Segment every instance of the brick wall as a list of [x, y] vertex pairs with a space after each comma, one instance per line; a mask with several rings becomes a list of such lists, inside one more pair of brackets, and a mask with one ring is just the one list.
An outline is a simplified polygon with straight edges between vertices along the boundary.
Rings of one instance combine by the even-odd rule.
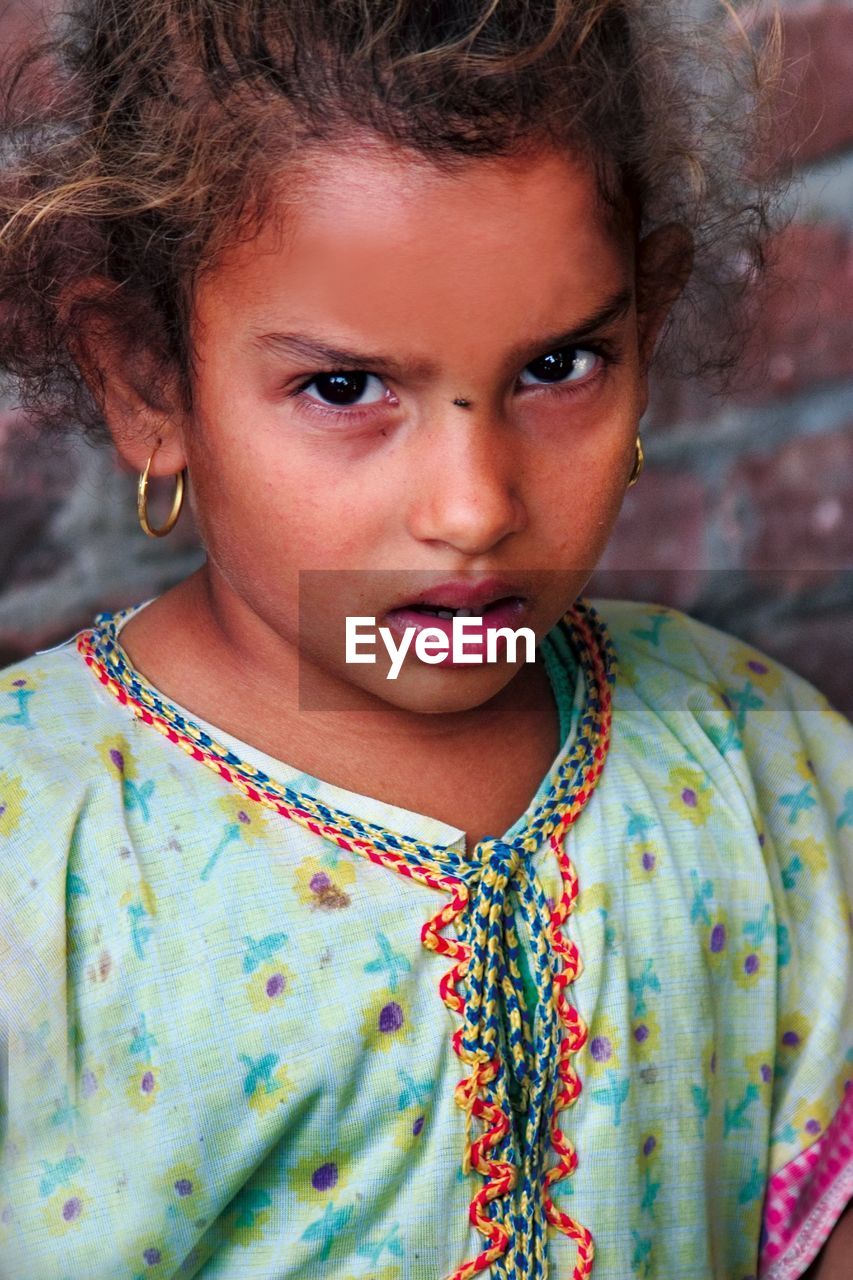
[[[631, 493], [591, 590], [671, 603], [749, 640], [811, 679], [849, 714], [853, 714], [853, 678], [850, 673], [853, 600], [853, 15], [850, 4], [786, 2], [784, 7], [787, 48], [799, 61], [800, 84], [796, 110], [789, 113], [780, 149], [799, 174], [791, 223], [776, 247], [786, 284], [776, 292], [751, 332], [749, 370], [725, 402], [711, 398], [699, 385], [657, 381], [644, 427], [648, 469]], [[94, 450], [77, 440], [49, 448], [29, 435], [7, 396], [0, 420], [0, 664], [71, 634], [98, 610], [143, 600], [183, 577], [202, 561], [187, 514], [169, 538], [156, 542], [142, 535], [135, 517], [135, 478], [120, 469], [106, 450]], [[5, 8], [5, 32], [25, 30], [29, 5], [23, 0]]]
[[853, 179], [853, 4], [786, 1], [783, 5], [785, 48], [792, 64], [789, 91], [797, 93], [779, 134], [780, 163], [796, 177], [788, 200], [792, 220], [774, 247], [780, 282], [749, 335], [745, 372], [725, 402], [710, 397], [699, 385], [657, 381], [645, 425], [648, 471], [630, 494], [594, 584], [603, 592], [669, 602], [762, 648], [807, 677], [853, 716]]

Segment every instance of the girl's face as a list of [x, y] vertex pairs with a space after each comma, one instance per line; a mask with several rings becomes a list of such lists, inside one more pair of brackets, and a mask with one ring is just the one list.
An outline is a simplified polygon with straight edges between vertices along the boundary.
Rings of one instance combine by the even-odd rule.
[[308, 663], [328, 691], [350, 686], [412, 711], [463, 710], [480, 704], [505, 687], [522, 662], [460, 666], [428, 665], [411, 656], [394, 682], [380, 641], [377, 666], [344, 662], [344, 618], [359, 614], [388, 626], [388, 612], [448, 582], [496, 580], [490, 593], [525, 599], [513, 626], [528, 626], [540, 640], [582, 591], [615, 522], [632, 466], [638, 422], [647, 400], [641, 356], [662, 316], [649, 310], [638, 325], [637, 269], [630, 239], [602, 211], [593, 174], [585, 165], [548, 149], [522, 158], [472, 159], [450, 175], [408, 152], [378, 143], [318, 151], [277, 236], [272, 225], [255, 240], [238, 245], [198, 285], [193, 335], [198, 360], [193, 417], [158, 452], [159, 471], [188, 466], [197, 521], [208, 552], [209, 599], [231, 638], [261, 634]]

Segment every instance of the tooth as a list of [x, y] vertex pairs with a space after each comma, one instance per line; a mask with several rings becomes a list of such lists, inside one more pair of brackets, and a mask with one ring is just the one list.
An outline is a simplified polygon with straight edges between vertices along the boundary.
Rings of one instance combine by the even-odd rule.
[[469, 617], [476, 616], [475, 611], [469, 608], [461, 608], [457, 610], [457, 617]]
[[454, 616], [454, 612], [449, 610], [437, 610], [437, 616], [443, 618], [448, 619], [452, 619]]

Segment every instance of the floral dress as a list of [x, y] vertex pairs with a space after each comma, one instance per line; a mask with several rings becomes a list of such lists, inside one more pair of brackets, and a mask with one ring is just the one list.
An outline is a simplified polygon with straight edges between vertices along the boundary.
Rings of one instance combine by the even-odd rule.
[[91, 629], [0, 673], [0, 1022], [6, 1054], [0, 1160], [0, 1277], [4, 1280], [469, 1280], [585, 1280], [784, 1280], [803, 1275], [853, 1194], [853, 730], [808, 683], [732, 638], [663, 607], [611, 601], [573, 607], [539, 646], [560, 715], [562, 747], [526, 810], [509, 830], [469, 848], [460, 829], [330, 784], [267, 757], [166, 699], [134, 670], [121, 649], [120, 628], [136, 608], [98, 616]]

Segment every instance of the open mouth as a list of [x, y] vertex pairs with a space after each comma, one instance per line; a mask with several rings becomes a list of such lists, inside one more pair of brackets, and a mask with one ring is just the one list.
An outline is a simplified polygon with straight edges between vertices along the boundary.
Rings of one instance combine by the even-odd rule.
[[[446, 651], [422, 660], [436, 666], [464, 666], [467, 670], [470, 663], [495, 662], [511, 650], [514, 658], [516, 646], [514, 637], [523, 631], [533, 604], [526, 598], [518, 595], [506, 595], [484, 604], [449, 607], [440, 600], [423, 600], [394, 608], [385, 615], [387, 625], [391, 631], [412, 644], [417, 657], [422, 658], [418, 646], [420, 632], [429, 633], [428, 644], [438, 643], [436, 633], [448, 642]], [[456, 628], [456, 618], [465, 620], [468, 626]], [[527, 633], [523, 643], [528, 644], [531, 636]], [[464, 630], [465, 636], [457, 635]]]

